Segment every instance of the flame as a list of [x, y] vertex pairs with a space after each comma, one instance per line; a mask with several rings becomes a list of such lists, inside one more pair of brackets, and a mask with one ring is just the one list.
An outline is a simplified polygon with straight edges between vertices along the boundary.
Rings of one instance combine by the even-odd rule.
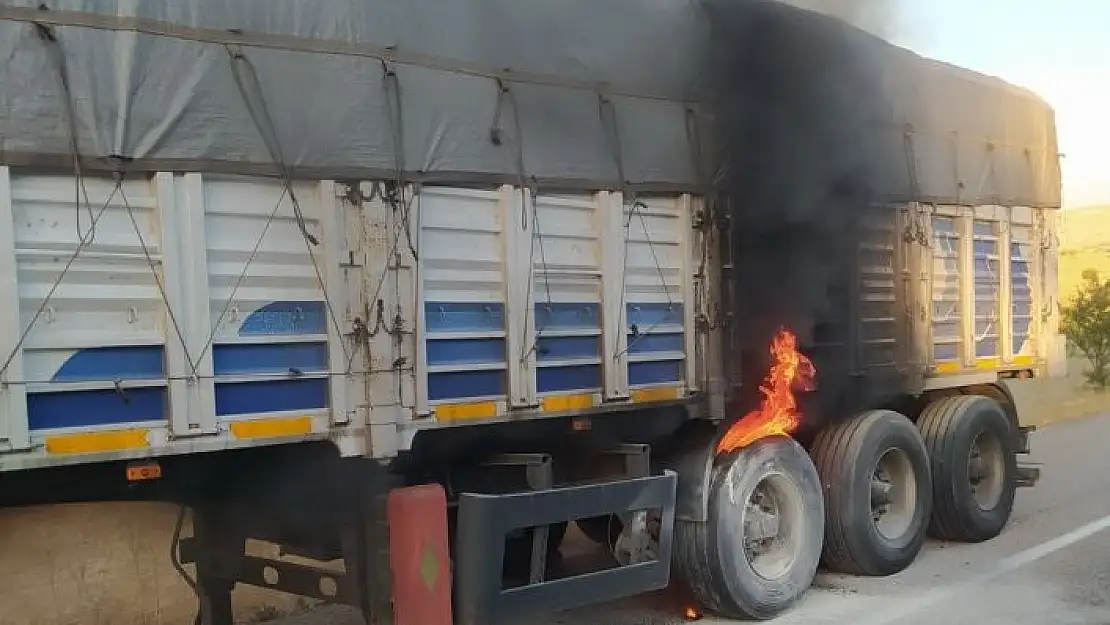
[[697, 608], [693, 606], [689, 606], [685, 608], [684, 616], [687, 621], [693, 621], [700, 620], [702, 616], [701, 612]]
[[791, 434], [802, 421], [794, 394], [795, 390], [810, 391], [814, 390], [815, 366], [798, 350], [796, 334], [783, 327], [772, 340], [770, 351], [773, 359], [769, 374], [760, 388], [763, 398], [759, 407], [753, 410], [732, 425], [718, 443], [716, 452], [723, 454], [743, 448], [765, 437]]

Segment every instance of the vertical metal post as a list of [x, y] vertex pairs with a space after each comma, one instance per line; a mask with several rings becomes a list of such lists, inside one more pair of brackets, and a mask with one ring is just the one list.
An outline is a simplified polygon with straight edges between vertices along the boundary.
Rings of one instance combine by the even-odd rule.
[[26, 397], [26, 385], [19, 383], [9, 384], [9, 382], [22, 382], [24, 377], [23, 348], [16, 349], [22, 329], [20, 314], [17, 261], [15, 249], [14, 202], [9, 168], [0, 166], [0, 297], [5, 303], [0, 310], [0, 366], [10, 357], [6, 371], [0, 371], [0, 450], [11, 450], [26, 449], [30, 447]]
[[393, 624], [392, 583], [389, 547], [390, 538], [387, 511], [388, 496], [391, 488], [399, 483], [397, 478], [373, 459], [350, 459], [349, 464], [350, 470], [348, 474], [352, 501], [347, 517], [341, 523], [341, 542], [346, 569], [356, 585], [359, 606], [368, 625], [389, 625]]
[[[527, 484], [530, 489], [539, 491], [549, 489], [553, 486], [552, 460], [548, 454], [504, 454], [495, 456], [486, 462], [487, 466], [521, 466], [525, 468]], [[549, 527], [545, 525], [534, 529], [530, 567], [530, 584], [536, 584], [544, 581], [547, 562], [547, 549], [549, 537]]]
[[238, 577], [239, 563], [245, 551], [245, 537], [237, 537], [233, 526], [222, 518], [220, 504], [204, 504], [194, 508], [193, 519], [193, 529], [194, 541], [198, 549], [196, 556], [197, 588], [200, 600], [200, 625], [233, 625], [234, 619], [231, 596]]

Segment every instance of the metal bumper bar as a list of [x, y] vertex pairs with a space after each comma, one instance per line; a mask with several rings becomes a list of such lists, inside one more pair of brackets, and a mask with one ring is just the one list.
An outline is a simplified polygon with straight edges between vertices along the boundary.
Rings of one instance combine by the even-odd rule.
[[[674, 472], [666, 471], [661, 475], [625, 479], [608, 482], [498, 495], [464, 493], [459, 498], [456, 575], [456, 617], [461, 625], [487, 625], [515, 615], [568, 609], [665, 588], [669, 584], [677, 477]], [[506, 536], [511, 531], [573, 520], [641, 510], [660, 510], [661, 514], [658, 542], [654, 547], [655, 559], [583, 574], [503, 589], [503, 567]]]

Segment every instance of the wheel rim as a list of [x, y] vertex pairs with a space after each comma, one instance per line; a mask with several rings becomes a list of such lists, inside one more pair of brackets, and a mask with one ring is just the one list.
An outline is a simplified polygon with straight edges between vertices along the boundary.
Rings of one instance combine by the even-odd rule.
[[977, 436], [971, 447], [968, 462], [968, 472], [969, 482], [974, 499], [981, 510], [990, 510], [998, 505], [1004, 491], [1005, 463], [1001, 441], [994, 433], [984, 431]]
[[911, 527], [917, 502], [917, 488], [915, 471], [908, 455], [903, 449], [891, 448], [883, 453], [876, 464], [871, 481], [871, 501], [872, 521], [879, 534], [890, 541], [902, 538]]
[[804, 504], [802, 495], [796, 484], [785, 475], [776, 473], [765, 476], [754, 488], [744, 508], [744, 552], [751, 569], [760, 577], [769, 581], [779, 579], [790, 571], [801, 550], [803, 523], [802, 517]]

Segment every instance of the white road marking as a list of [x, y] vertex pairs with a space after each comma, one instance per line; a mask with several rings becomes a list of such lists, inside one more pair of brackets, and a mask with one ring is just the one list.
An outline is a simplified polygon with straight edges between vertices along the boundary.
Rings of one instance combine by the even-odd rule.
[[949, 599], [975, 586], [983, 584], [1043, 558], [1110, 528], [1110, 516], [1106, 516], [1057, 537], [999, 560], [995, 566], [984, 572], [960, 582], [944, 585], [911, 599], [900, 600], [888, 609], [880, 611], [871, 618], [866, 618], [855, 621], [855, 625], [888, 625], [927, 609], [936, 604]]

